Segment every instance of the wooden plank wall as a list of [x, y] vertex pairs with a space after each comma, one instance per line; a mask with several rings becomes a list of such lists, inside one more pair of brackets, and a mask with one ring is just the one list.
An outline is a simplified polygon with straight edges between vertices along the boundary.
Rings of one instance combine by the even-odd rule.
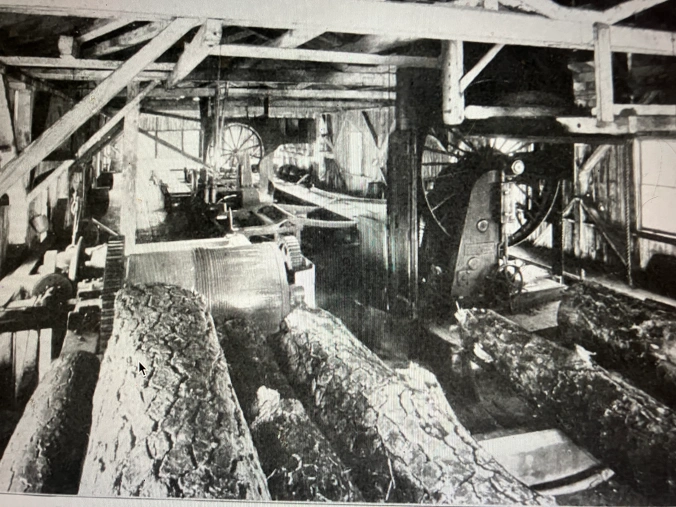
[[22, 409], [32, 394], [39, 381], [49, 369], [53, 356], [53, 329], [42, 329], [0, 333], [0, 410]]
[[[331, 113], [333, 130], [333, 157], [343, 176], [347, 187], [347, 191], [355, 195], [367, 195], [370, 183], [385, 183], [387, 168], [387, 157], [389, 136], [394, 129], [394, 109], [386, 107], [362, 112], [356, 110]], [[368, 121], [365, 117], [364, 112], [368, 115]]]
[[[625, 226], [624, 170], [631, 170], [631, 145], [627, 143], [613, 146], [592, 173], [589, 190], [592, 196], [596, 206], [605, 222], [615, 230], [621, 236]], [[583, 259], [601, 262], [615, 266], [621, 262], [591, 220], [586, 220], [583, 224], [579, 257]], [[577, 223], [572, 212], [563, 220], [564, 251], [571, 255], [575, 255], [575, 243]], [[546, 227], [538, 237], [537, 232], [529, 240], [538, 246], [552, 248], [551, 227]], [[571, 189], [573, 183], [569, 181], [565, 183], [569, 191], [564, 191], [564, 207], [575, 196]], [[581, 166], [582, 162], [593, 150], [594, 146], [577, 146], [586, 152], [577, 165]], [[633, 182], [629, 192], [634, 193], [633, 179], [629, 179]]]

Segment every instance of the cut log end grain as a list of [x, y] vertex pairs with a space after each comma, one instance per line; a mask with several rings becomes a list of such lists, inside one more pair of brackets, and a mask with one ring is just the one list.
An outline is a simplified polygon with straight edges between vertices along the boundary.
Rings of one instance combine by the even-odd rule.
[[99, 361], [95, 355], [81, 351], [57, 358], [32, 395], [0, 461], [0, 491], [31, 493], [47, 493], [76, 494], [86, 450], [92, 415], [92, 399], [99, 371]]
[[539, 413], [602, 461], [637, 490], [650, 498], [657, 504], [673, 504], [676, 500], [676, 413], [644, 392], [596, 364], [584, 350], [570, 350], [528, 332], [509, 320], [489, 310], [464, 310], [458, 313], [468, 342], [480, 344], [483, 350], [493, 358], [495, 367], [516, 392], [532, 403]]
[[[211, 318], [202, 299], [187, 290], [163, 285], [127, 286], [116, 297], [114, 330], [102, 363], [100, 379], [94, 397], [94, 417], [87, 456], [83, 470], [80, 493], [99, 496], [179, 497], [262, 500], [271, 499], [250, 434], [234, 392]], [[145, 376], [137, 368], [140, 361], [146, 368]]]
[[642, 301], [627, 295], [617, 293], [597, 284], [579, 283], [567, 289], [564, 293], [558, 312], [559, 339], [561, 343], [569, 346], [577, 344], [594, 353], [594, 360], [604, 367], [618, 372], [641, 388], [670, 406], [676, 408], [676, 309], [651, 301]]
[[409, 382], [405, 375], [399, 375], [356, 339], [338, 319], [325, 311], [303, 308], [292, 311], [285, 320], [282, 332], [273, 338], [275, 348], [283, 359], [283, 366], [306, 408], [312, 407], [313, 417], [346, 463], [353, 468], [355, 480], [367, 501], [427, 502], [489, 504], [527, 504], [554, 503], [552, 499], [535, 493], [509, 474], [482, 449], [461, 424], [440, 390]]
[[250, 425], [254, 442], [258, 450], [263, 469], [268, 478], [268, 487], [273, 499], [289, 501], [328, 501], [343, 502], [364, 500], [353, 482], [350, 472], [333, 449], [326, 438], [308, 416], [276, 362], [272, 350], [267, 346], [265, 338], [255, 326], [243, 320], [237, 319], [218, 324], [219, 338], [231, 368], [234, 387]]

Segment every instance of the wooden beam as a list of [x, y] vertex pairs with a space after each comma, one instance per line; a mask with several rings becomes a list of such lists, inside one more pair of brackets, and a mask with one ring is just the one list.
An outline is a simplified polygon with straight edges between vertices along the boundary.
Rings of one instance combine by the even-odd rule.
[[76, 39], [79, 44], [81, 44], [97, 38], [123, 27], [136, 20], [129, 18], [106, 18], [104, 19], [98, 19]]
[[504, 47], [504, 44], [497, 44], [488, 50], [486, 54], [464, 75], [460, 81], [460, 86], [461, 92], [464, 92], [467, 88], [485, 68], [497, 55]]
[[131, 110], [138, 106], [143, 99], [160, 83], [158, 82], [152, 82], [141, 91], [111, 118], [93, 135], [78, 149], [75, 159], [65, 161], [61, 164], [44, 180], [28, 193], [27, 199], [30, 201], [46, 189], [59, 178], [62, 173], [66, 171], [76, 163], [80, 162], [84, 157], [91, 153], [96, 146], [110, 133], [114, 127], [122, 121]]
[[213, 170], [213, 167], [209, 165], [200, 159], [189, 154], [185, 152], [181, 149], [173, 144], [168, 142], [153, 134], [139, 127], [138, 132], [151, 139], [157, 143], [169, 149], [194, 162], [208, 169]]
[[[26, 73], [32, 77], [43, 80], [62, 81], [102, 81], [112, 74], [113, 71], [107, 70], [69, 69], [34, 69], [26, 69]], [[135, 77], [134, 81], [166, 80], [169, 76], [169, 72], [161, 71], [144, 71]]]
[[493, 118], [507, 117], [526, 118], [532, 118], [555, 117], [559, 112], [560, 108], [554, 108], [537, 106], [517, 107], [483, 106], [470, 105], [465, 108], [465, 118], [471, 120], [481, 120]]
[[666, 0], [630, 0], [605, 10], [603, 13], [601, 21], [608, 24], [614, 24], [657, 5], [664, 3]]
[[[34, 57], [12, 56], [0, 56], [0, 63], [10, 66], [30, 68], [31, 67], [48, 68], [71, 69], [110, 70], [116, 70], [125, 62], [121, 61], [88, 59], [64, 58]], [[171, 72], [174, 67], [174, 63], [152, 63], [144, 70], [153, 71], [162, 71]]]
[[173, 87], [184, 78], [208, 56], [212, 47], [216, 45], [220, 44], [222, 33], [222, 23], [218, 20], [207, 20], [200, 28], [197, 33], [189, 44], [187, 44], [168, 80], [167, 87]]
[[[217, 2], [206, 0], [168, 3], [164, 0], [118, 0], [113, 3], [94, 4], [89, 0], [0, 0], [0, 11], [84, 17], [138, 16], [157, 19], [170, 19], [174, 17], [214, 18], [227, 20], [232, 25], [277, 29], [312, 28], [329, 32], [380, 35], [385, 31], [392, 36], [488, 43], [493, 43], [592, 50], [594, 43], [592, 29], [594, 19], [588, 14], [595, 11], [579, 9], [581, 19], [573, 21], [557, 20], [504, 10], [473, 9], [415, 2], [366, 2], [362, 0], [316, 0], [299, 3], [295, 0], [225, 0]], [[621, 52], [676, 56], [676, 48], [673, 43], [674, 35], [670, 32], [615, 26], [611, 30], [614, 52]]]
[[[378, 88], [394, 88], [396, 84], [396, 73], [360, 72], [331, 72], [281, 69], [273, 72], [257, 69], [233, 69], [222, 73], [219, 80], [223, 83], [230, 83], [234, 85], [289, 84], [295, 84], [302, 83], [311, 85], [318, 84], [338, 86]], [[101, 81], [111, 74], [113, 70], [38, 68], [29, 67], [24, 70], [29, 76], [43, 80], [62, 81]], [[194, 83], [211, 83], [218, 79], [217, 71], [195, 71], [189, 74], [189, 80]], [[143, 81], [158, 80], [165, 80], [170, 76], [170, 71], [156, 70], [145, 70], [134, 79]]]
[[463, 41], [445, 41], [442, 46], [442, 112], [444, 125], [460, 125], [464, 120], [464, 113], [465, 107], [464, 94], [461, 88], [461, 80], [464, 70]]
[[169, 21], [156, 21], [104, 41], [99, 42], [92, 47], [88, 48], [83, 51], [84, 58], [95, 58], [117, 52], [147, 41], [158, 35], [163, 30], [168, 26]]
[[598, 11], [587, 9], [571, 8], [560, 5], [551, 0], [498, 0], [501, 4], [529, 12], [533, 12], [556, 20], [579, 21], [592, 20], [601, 21], [602, 11]]
[[280, 36], [265, 43], [263, 46], [279, 48], [296, 48], [317, 37], [323, 33], [323, 30], [293, 29], [295, 30], [289, 30]]
[[[246, 70], [240, 69], [226, 71], [221, 77], [221, 81], [233, 83], [253, 83], [257, 84], [272, 83], [286, 83], [290, 84], [299, 83], [318, 84], [339, 86], [378, 88], [394, 88], [396, 84], [396, 73], [355, 72], [313, 71], [280, 69], [274, 72], [258, 69]], [[193, 73], [190, 80], [203, 78], [200, 74]], [[215, 80], [209, 75], [204, 75], [206, 82]]]
[[594, 48], [596, 107], [597, 112], [596, 116], [599, 123], [608, 122], [612, 122], [614, 118], [613, 109], [614, 96], [613, 83], [611, 41], [610, 26], [602, 24], [595, 24], [594, 28], [595, 50]]
[[599, 163], [611, 149], [612, 145], [601, 145], [596, 147], [596, 148], [583, 164], [578, 171], [578, 185], [581, 196], [586, 195], [588, 188], [588, 178], [590, 173], [596, 168]]
[[[676, 116], [676, 105], [658, 104], [613, 104], [613, 112], [614, 116]], [[597, 115], [597, 108], [591, 108], [592, 115]]]
[[367, 111], [362, 111], [362, 116], [369, 131], [373, 139], [376, 146], [379, 147], [380, 145], [377, 131], [374, 126], [371, 120]]
[[99, 111], [126, 86], [150, 63], [162, 54], [196, 24], [196, 20], [188, 19], [176, 19], [167, 28], [134, 55], [69, 111], [60, 118], [17, 157], [4, 166], [0, 175], [0, 195], [19, 180], [57, 148], [90, 118]]
[[[133, 252], [136, 242], [137, 216], [139, 208], [136, 193], [136, 187], [138, 163], [138, 141], [140, 114], [140, 104], [136, 103], [129, 111], [126, 116], [124, 122], [122, 149], [123, 166], [122, 175], [123, 193], [119, 227], [120, 234], [125, 237], [125, 251], [127, 255]], [[133, 83], [127, 86], [128, 103], [132, 101], [134, 96], [139, 94], [138, 83]]]
[[247, 28], [244, 28], [239, 31], [231, 35], [225, 37], [223, 41], [224, 44], [229, 44], [237, 42], [255, 34]]
[[145, 108], [141, 108], [141, 113], [146, 115], [150, 115], [159, 116], [181, 120], [190, 122], [201, 123], [200, 117], [193, 117], [182, 115], [177, 114], [165, 111], [161, 111]]
[[376, 53], [401, 46], [409, 43], [417, 39], [409, 37], [403, 37], [380, 35], [367, 35], [354, 42], [346, 44], [340, 47], [341, 51], [365, 53]]
[[676, 116], [642, 116], [616, 117], [613, 122], [599, 125], [595, 117], [571, 117], [565, 116], [555, 118], [557, 122], [572, 134], [606, 135], [613, 136], [623, 136], [639, 134], [643, 134], [647, 135], [652, 134], [658, 135], [659, 134], [673, 136], [676, 132]]
[[33, 99], [34, 95], [32, 90], [24, 85], [23, 89], [13, 89], [10, 83], [10, 91], [14, 96], [14, 104], [13, 119], [15, 138], [17, 151], [20, 153], [29, 145], [32, 139], [32, 124], [34, 104]]
[[365, 65], [389, 65], [401, 67], [436, 68], [438, 64], [437, 58], [409, 56], [386, 55], [388, 56], [352, 53], [336, 51], [278, 48], [244, 45], [232, 45], [222, 45], [212, 48], [211, 54], [217, 56], [283, 60], [309, 61], [333, 63], [345, 63]]
[[[254, 97], [286, 98], [297, 99], [355, 100], [394, 101], [394, 91], [366, 90], [334, 90], [324, 89], [320, 90], [302, 89], [265, 89], [229, 88], [227, 92], [227, 97], [231, 98]], [[150, 97], [161, 99], [195, 97], [209, 97], [216, 96], [216, 90], [212, 88], [181, 88], [170, 90], [155, 90]]]
[[663, 3], [668, 0], [630, 0], [602, 11], [582, 8], [572, 8], [563, 6], [551, 0], [499, 0], [500, 4], [526, 11], [538, 13], [549, 18], [558, 20], [598, 22], [608, 24], [615, 24], [631, 16]]

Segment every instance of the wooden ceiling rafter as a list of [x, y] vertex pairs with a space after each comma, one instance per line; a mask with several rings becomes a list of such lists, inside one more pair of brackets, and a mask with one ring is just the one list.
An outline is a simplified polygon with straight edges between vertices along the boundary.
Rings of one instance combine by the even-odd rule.
[[[358, 0], [317, 0], [299, 4], [293, 0], [260, 0], [254, 3], [247, 0], [224, 0], [216, 3], [206, 0], [167, 3], [162, 0], [119, 0], [100, 9], [88, 0], [0, 0], [0, 11], [69, 16], [93, 17], [138, 16], [149, 18], [166, 19], [183, 16], [224, 19], [229, 25], [281, 30], [302, 29], [319, 29], [331, 32], [364, 35], [382, 35], [385, 29], [390, 36], [473, 42], [592, 50], [594, 45], [592, 29], [600, 12], [576, 8], [576, 12], [585, 13], [584, 19], [571, 21], [501, 10], [463, 8], [441, 3], [377, 2]], [[611, 29], [612, 49], [616, 52], [675, 56], [674, 34], [670, 32], [614, 25]], [[628, 0], [633, 3], [635, 13], [650, 5], [650, 0]], [[592, 12], [596, 18], [585, 15]]]
[[139, 21], [140, 20], [129, 18], [103, 18], [97, 20], [88, 28], [79, 35], [76, 39], [80, 45], [113, 32], [135, 21]]
[[149, 23], [143, 26], [139, 27], [106, 40], [99, 42], [88, 48], [83, 49], [82, 56], [86, 58], [96, 58], [124, 50], [150, 40], [160, 33], [170, 23], [164, 20]]
[[62, 116], [36, 139], [18, 156], [6, 164], [0, 174], [0, 189], [3, 193], [41, 162], [87, 121], [101, 110], [141, 72], [181, 38], [198, 23], [196, 19], [181, 18], [172, 22], [160, 33], [121, 66], [71, 109]]

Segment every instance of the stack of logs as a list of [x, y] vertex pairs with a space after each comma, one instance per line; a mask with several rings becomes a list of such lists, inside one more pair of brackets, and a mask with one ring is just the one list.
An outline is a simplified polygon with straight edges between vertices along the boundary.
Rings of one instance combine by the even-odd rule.
[[514, 323], [489, 310], [461, 310], [457, 314], [466, 348], [473, 351], [479, 345], [484, 362], [489, 357], [491, 363], [483, 365], [495, 369], [525, 399], [531, 402], [538, 413], [601, 459], [629, 484], [656, 504], [673, 504], [676, 499], [676, 413], [674, 409], [674, 355], [672, 351], [676, 328], [676, 313], [673, 308], [654, 302], [637, 300], [595, 285], [579, 284], [568, 289], [564, 294], [558, 313], [559, 343], [554, 343], [526, 331]]
[[[337, 319], [324, 311], [298, 308], [286, 317], [279, 333], [265, 338], [252, 324], [239, 320], [213, 322], [203, 298], [183, 289], [164, 285], [126, 286], [116, 298], [114, 331], [100, 365], [97, 356], [78, 351], [61, 357], [35, 391], [0, 463], [0, 488], [4, 491], [67, 493], [102, 496], [178, 497], [268, 500], [543, 504], [554, 502], [523, 485], [486, 453], [457, 419], [434, 376], [418, 366], [413, 373], [391, 369], [359, 341]], [[673, 313], [653, 302], [641, 304], [587, 285], [570, 288], [560, 307], [561, 345], [542, 339], [489, 310], [460, 310], [457, 315], [466, 350], [482, 349], [482, 363], [496, 370], [538, 411], [656, 503], [676, 502], [676, 417], [671, 404]]]
[[287, 317], [279, 334], [265, 338], [251, 325], [240, 320], [214, 323], [202, 298], [180, 288], [163, 285], [128, 286], [117, 294], [114, 331], [99, 367], [96, 357], [81, 352], [62, 358], [35, 393], [0, 464], [0, 486], [6, 490], [110, 496], [181, 497], [261, 500], [374, 501], [553, 504], [515, 479], [483, 451], [457, 419], [433, 376], [427, 373], [423, 383], [390, 368], [364, 346], [338, 320], [320, 310], [297, 309]]

